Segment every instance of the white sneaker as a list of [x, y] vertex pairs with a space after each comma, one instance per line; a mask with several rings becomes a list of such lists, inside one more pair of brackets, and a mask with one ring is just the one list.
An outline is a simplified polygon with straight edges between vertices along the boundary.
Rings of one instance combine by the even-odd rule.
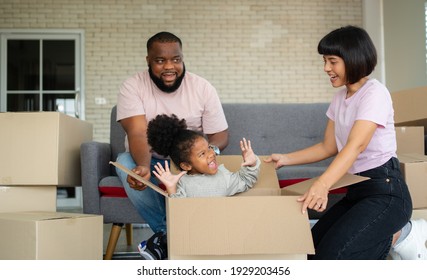
[[406, 260], [427, 260], [427, 249], [426, 245], [427, 237], [427, 221], [423, 219], [416, 220], [411, 220], [412, 226], [411, 231], [407, 237], [392, 249], [391, 255], [393, 259], [397, 259]]

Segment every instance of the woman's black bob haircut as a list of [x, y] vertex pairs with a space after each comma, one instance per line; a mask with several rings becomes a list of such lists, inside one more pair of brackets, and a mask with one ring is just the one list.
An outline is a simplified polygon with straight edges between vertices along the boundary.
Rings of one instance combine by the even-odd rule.
[[322, 55], [334, 55], [342, 58], [345, 64], [345, 69], [347, 82], [351, 84], [358, 82], [362, 78], [371, 74], [377, 63], [377, 55], [375, 47], [367, 32], [363, 29], [355, 26], [345, 26], [332, 31], [321, 39], [318, 45], [318, 53]]

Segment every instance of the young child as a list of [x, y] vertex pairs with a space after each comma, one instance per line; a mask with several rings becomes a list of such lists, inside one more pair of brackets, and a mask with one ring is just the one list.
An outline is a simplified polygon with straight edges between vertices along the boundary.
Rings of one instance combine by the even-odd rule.
[[147, 132], [148, 142], [154, 152], [166, 157], [169, 156], [174, 164], [182, 171], [175, 175], [170, 172], [168, 161], [165, 161], [165, 168], [160, 164], [154, 167], [156, 169], [153, 173], [165, 186], [170, 197], [210, 197], [229, 196], [246, 191], [251, 188], [256, 182], [259, 174], [260, 164], [260, 160], [254, 153], [251, 147], [251, 143], [244, 138], [240, 141], [240, 145], [242, 152], [243, 162], [238, 172], [231, 172], [222, 165], [218, 165], [215, 152], [202, 133], [187, 129], [186, 121], [183, 119], [178, 119], [176, 115], [159, 115], [149, 122]]

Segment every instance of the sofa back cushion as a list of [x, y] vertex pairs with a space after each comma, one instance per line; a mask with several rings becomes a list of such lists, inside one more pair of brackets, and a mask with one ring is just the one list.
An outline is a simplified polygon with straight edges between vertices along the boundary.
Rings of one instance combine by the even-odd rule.
[[244, 137], [250, 140], [255, 153], [259, 155], [269, 155], [272, 153], [285, 153], [308, 147], [323, 140], [327, 119], [326, 113], [329, 103], [318, 103], [278, 104], [223, 104], [224, 111], [229, 127], [229, 144], [222, 154], [236, 155], [241, 154], [240, 150], [239, 141]]

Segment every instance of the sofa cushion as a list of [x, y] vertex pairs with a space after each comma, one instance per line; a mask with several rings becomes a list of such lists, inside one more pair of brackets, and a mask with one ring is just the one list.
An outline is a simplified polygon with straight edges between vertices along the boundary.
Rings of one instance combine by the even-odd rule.
[[[229, 144], [222, 153], [226, 155], [236, 155], [241, 154], [239, 142], [243, 136], [250, 141], [255, 153], [259, 155], [269, 155], [273, 153], [285, 153], [294, 151], [308, 147], [322, 141], [327, 122], [326, 111], [330, 103], [260, 104], [224, 103], [223, 108], [229, 127]], [[285, 167], [278, 170], [277, 173], [279, 180], [283, 179], [302, 178], [311, 178], [321, 175], [326, 168], [330, 163], [332, 159], [328, 159], [322, 161], [305, 165], [293, 166]]]

